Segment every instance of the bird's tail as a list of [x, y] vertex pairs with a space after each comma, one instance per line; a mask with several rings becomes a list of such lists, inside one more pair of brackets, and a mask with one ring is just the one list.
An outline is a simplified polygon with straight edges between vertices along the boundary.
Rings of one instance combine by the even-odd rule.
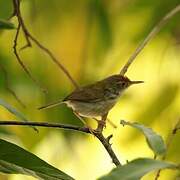
[[38, 110], [51, 108], [64, 103], [62, 100], [61, 100], [54, 102], [40, 107], [39, 106]]

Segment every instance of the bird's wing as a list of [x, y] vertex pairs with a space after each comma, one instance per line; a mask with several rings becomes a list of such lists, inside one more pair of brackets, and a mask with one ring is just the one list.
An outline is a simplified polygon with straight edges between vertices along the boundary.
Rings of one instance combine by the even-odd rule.
[[79, 101], [84, 102], [96, 102], [101, 101], [104, 97], [104, 93], [102, 89], [102, 86], [99, 84], [95, 84], [87, 86], [80, 88], [82, 89], [76, 90], [69, 95], [64, 99], [64, 101], [71, 100]]

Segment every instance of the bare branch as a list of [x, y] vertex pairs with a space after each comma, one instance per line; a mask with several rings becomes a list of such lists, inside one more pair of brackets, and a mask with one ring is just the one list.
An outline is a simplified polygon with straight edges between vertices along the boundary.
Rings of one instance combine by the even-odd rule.
[[[92, 136], [90, 129], [86, 127], [81, 127], [72, 125], [56, 123], [42, 122], [34, 122], [30, 121], [26, 122], [20, 121], [0, 121], [0, 126], [5, 126], [5, 125], [9, 126], [13, 125], [14, 126], [32, 126], [39, 127], [56, 128], [68, 130], [72, 130], [81, 132], [91, 134]], [[115, 165], [117, 166], [121, 165], [113, 150], [112, 151], [111, 143], [110, 145], [109, 140], [112, 136], [106, 139], [101, 132], [94, 130], [93, 133], [94, 136], [97, 137], [104, 147], [108, 153], [112, 160]]]
[[41, 49], [49, 55], [52, 60], [64, 73], [72, 83], [73, 84], [75, 88], [79, 88], [78, 84], [76, 82], [72, 77], [65, 67], [58, 61], [50, 50], [44, 46], [36, 39], [28, 32], [28, 35], [31, 40]]
[[103, 134], [102, 133], [98, 133], [94, 135], [100, 140], [100, 141], [103, 145], [107, 151], [113, 162], [116, 166], [120, 166], [121, 164], [117, 157], [112, 149], [111, 144], [110, 144], [108, 139], [104, 138]]
[[31, 47], [31, 43], [28, 36], [28, 31], [25, 25], [21, 14], [20, 7], [20, 2], [21, 4], [20, 0], [12, 0], [14, 1], [15, 9], [14, 7], [16, 14], [17, 18], [19, 23], [22, 28], [22, 30], [24, 34], [25, 40], [26, 38], [27, 45], [24, 46], [29, 47]]
[[110, 143], [110, 141], [113, 136], [113, 134], [111, 134], [105, 139], [109, 142], [107, 143]]
[[121, 75], [124, 75], [127, 71], [129, 67], [133, 62], [138, 55], [143, 49], [148, 42], [152, 39], [171, 18], [180, 11], [180, 4], [178, 5], [164, 16], [160, 21], [151, 31], [140, 45], [136, 48], [134, 52], [130, 57], [126, 63], [123, 67], [120, 72]]
[[4, 125], [11, 126], [11, 125], [16, 126], [34, 126], [38, 127], [37, 126], [41, 127], [56, 128], [65, 129], [78, 131], [86, 133], [90, 133], [89, 129], [85, 127], [83, 127], [75, 126], [66, 124], [54, 123], [44, 122], [40, 122], [26, 121], [28, 122], [20, 121], [0, 121], [0, 125]]
[[21, 59], [17, 51], [17, 42], [21, 26], [21, 25], [19, 22], [18, 25], [14, 41], [13, 50], [14, 48], [14, 53], [19, 63], [23, 69], [32, 81], [36, 83], [41, 89], [43, 92], [48, 92], [45, 90], [46, 89], [42, 87], [32, 75], [29, 70], [25, 65]]
[[9, 84], [9, 81], [7, 73], [5, 69], [2, 64], [0, 64], [0, 68], [2, 71], [4, 75], [4, 81], [5, 87], [7, 90], [7, 92], [8, 90], [11, 95], [12, 93], [12, 95], [16, 100], [20, 105], [21, 103], [21, 107], [22, 105], [25, 109], [26, 106], [25, 105], [20, 99], [17, 95], [11, 88]]
[[[44, 46], [35, 38], [32, 35], [28, 30], [26, 27], [21, 14], [20, 7], [20, 0], [13, 0], [15, 14], [17, 16], [18, 22], [20, 27], [22, 27], [22, 30], [24, 34], [27, 44], [21, 48], [21, 50], [32, 46], [30, 40], [31, 40], [41, 49], [47, 54], [49, 55], [52, 60], [64, 73], [72, 83], [73, 84], [75, 88], [79, 88], [78, 84], [76, 82], [65, 67], [58, 61], [50, 50]], [[37, 82], [32, 76], [24, 65], [23, 66], [21, 61], [21, 63], [19, 62], [27, 74], [28, 74], [31, 79], [37, 83]], [[18, 60], [19, 61], [19, 57]], [[17, 43], [17, 40], [16, 41]]]

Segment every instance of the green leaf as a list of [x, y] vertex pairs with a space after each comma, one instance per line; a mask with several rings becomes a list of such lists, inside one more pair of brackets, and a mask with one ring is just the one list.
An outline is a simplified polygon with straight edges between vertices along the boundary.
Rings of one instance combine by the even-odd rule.
[[15, 29], [15, 28], [14, 24], [8, 21], [0, 19], [0, 29]]
[[134, 160], [125, 165], [121, 166], [119, 166], [111, 171], [108, 175], [102, 177], [98, 180], [139, 180], [146, 174], [152, 171], [162, 169], [168, 168], [175, 169], [177, 168], [177, 165], [170, 163], [157, 160], [145, 158], [141, 158]]
[[156, 133], [150, 128], [138, 123], [133, 123], [127, 122], [123, 120], [120, 122], [124, 127], [124, 125], [128, 125], [137, 129], [141, 131], [144, 135], [149, 146], [153, 151], [155, 154], [160, 155], [165, 153], [166, 151], [166, 146], [161, 136]]
[[27, 151], [16, 145], [1, 139], [0, 140], [0, 172], [11, 174], [20, 174], [29, 175], [39, 179], [50, 180], [73, 180], [73, 178], [42, 160], [33, 154]]
[[[28, 119], [26, 119], [26, 118], [22, 113], [18, 111], [13, 107], [4, 101], [5, 100], [0, 99], [0, 105], [7, 109], [7, 110], [13, 114], [21, 120], [24, 121], [28, 121]], [[33, 127], [34, 130], [39, 131], [37, 129]]]

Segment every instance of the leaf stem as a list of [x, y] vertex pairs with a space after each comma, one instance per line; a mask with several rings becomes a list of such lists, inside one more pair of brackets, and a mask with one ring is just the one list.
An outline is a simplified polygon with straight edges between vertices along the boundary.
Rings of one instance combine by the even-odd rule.
[[148, 43], [161, 29], [172, 17], [180, 11], [180, 4], [178, 5], [173, 9], [166, 14], [159, 22], [150, 32], [141, 44], [137, 47], [133, 53], [129, 58], [126, 63], [123, 67], [120, 72], [121, 75], [125, 75], [125, 74], [127, 71], [129, 67], [133, 62], [138, 55]]

